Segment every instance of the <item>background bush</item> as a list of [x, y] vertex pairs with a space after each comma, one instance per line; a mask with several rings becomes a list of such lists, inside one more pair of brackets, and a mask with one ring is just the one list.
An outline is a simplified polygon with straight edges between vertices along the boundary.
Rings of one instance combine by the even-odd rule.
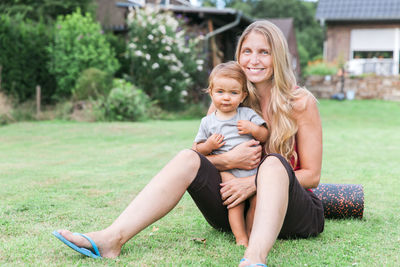
[[324, 76], [329, 75], [334, 75], [336, 74], [338, 70], [337, 66], [336, 66], [332, 64], [328, 64], [328, 63], [323, 61], [317, 60], [317, 61], [309, 63], [305, 71], [305, 76], [316, 75]]
[[199, 60], [199, 56], [196, 50], [196, 46], [199, 40], [198, 38], [191, 38], [183, 28], [184, 26], [182, 21], [175, 18], [172, 14], [158, 11], [147, 7], [145, 8], [131, 11], [128, 16], [129, 35], [128, 52], [128, 57], [130, 60], [130, 81], [146, 92], [152, 100], [157, 100], [158, 104], [164, 109], [171, 110], [177, 110], [182, 108], [182, 104], [188, 95], [188, 90], [193, 84], [194, 77], [202, 70], [203, 60]]
[[0, 65], [2, 66], [1, 77], [1, 89], [16, 100], [21, 102], [33, 98], [35, 94], [36, 85], [40, 85], [42, 90], [42, 101], [49, 102], [56, 86], [55, 79], [47, 70], [46, 65], [49, 59], [49, 55], [46, 49], [52, 36], [52, 30], [42, 22], [34, 22], [23, 18], [23, 15], [16, 15], [12, 17], [6, 14], [0, 14]]
[[114, 79], [113, 84], [113, 88], [104, 104], [105, 116], [106, 120], [129, 121], [135, 121], [143, 119], [146, 117], [147, 110], [150, 105], [149, 97], [141, 90], [137, 88], [129, 82], [122, 79]]
[[100, 24], [94, 21], [89, 13], [82, 15], [79, 9], [77, 11], [69, 15], [58, 17], [55, 27], [55, 33], [54, 40], [48, 48], [51, 56], [51, 60], [49, 64], [49, 70], [56, 77], [57, 87], [55, 94], [57, 98], [69, 97], [72, 91], [75, 87], [75, 83], [83, 70], [93, 67], [103, 71], [111, 75], [119, 68], [119, 64], [115, 57], [115, 54], [103, 33]]
[[73, 96], [74, 100], [85, 100], [90, 98], [95, 99], [102, 97], [106, 97], [110, 91], [112, 86], [112, 76], [108, 73], [95, 68], [90, 68], [83, 71], [80, 76], [76, 83], [76, 87], [73, 91]]

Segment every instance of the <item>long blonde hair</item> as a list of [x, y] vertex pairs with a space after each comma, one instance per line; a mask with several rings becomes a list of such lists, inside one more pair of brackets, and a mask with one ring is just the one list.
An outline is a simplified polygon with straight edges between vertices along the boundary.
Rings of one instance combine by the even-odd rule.
[[[240, 38], [236, 50], [236, 60], [239, 62], [242, 45], [249, 34], [253, 32], [259, 33], [265, 36], [271, 48], [271, 54], [273, 61], [273, 75], [272, 79], [273, 85], [271, 91], [271, 97], [267, 112], [270, 119], [269, 132], [269, 136], [265, 146], [266, 153], [278, 153], [285, 157], [290, 163], [294, 158], [294, 165], [296, 165], [298, 156], [294, 148], [295, 142], [295, 138], [298, 128], [296, 121], [293, 117], [292, 113], [294, 101], [299, 98], [306, 89], [300, 89], [294, 90], [296, 86], [296, 79], [291, 66], [290, 56], [286, 39], [280, 29], [272, 23], [265, 20], [261, 20], [252, 23], [245, 29]], [[244, 104], [249, 106], [262, 116], [259, 98], [255, 86], [249, 81], [248, 86], [249, 95]]]

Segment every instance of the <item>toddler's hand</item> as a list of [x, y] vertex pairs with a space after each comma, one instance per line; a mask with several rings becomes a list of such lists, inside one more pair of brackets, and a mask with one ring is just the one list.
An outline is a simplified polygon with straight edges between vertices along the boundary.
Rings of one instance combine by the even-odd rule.
[[247, 120], [239, 120], [237, 124], [238, 132], [240, 134], [251, 134], [253, 129], [254, 125], [253, 123]]
[[223, 141], [224, 137], [223, 135], [214, 133], [207, 139], [206, 144], [213, 150], [217, 149], [221, 147], [226, 143]]

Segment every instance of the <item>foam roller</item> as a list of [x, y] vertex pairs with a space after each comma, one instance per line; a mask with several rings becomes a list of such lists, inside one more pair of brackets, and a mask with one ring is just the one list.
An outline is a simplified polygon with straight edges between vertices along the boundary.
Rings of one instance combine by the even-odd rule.
[[325, 218], [339, 219], [346, 218], [356, 218], [360, 219], [363, 217], [364, 205], [364, 193], [362, 185], [352, 184], [321, 184], [316, 188], [312, 190], [320, 200], [321, 199], [323, 205]]

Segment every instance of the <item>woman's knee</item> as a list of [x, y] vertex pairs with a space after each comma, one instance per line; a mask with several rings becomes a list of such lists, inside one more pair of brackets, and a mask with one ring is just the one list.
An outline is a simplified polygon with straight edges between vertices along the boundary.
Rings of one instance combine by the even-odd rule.
[[264, 179], [272, 179], [276, 177], [283, 177], [287, 178], [287, 181], [289, 181], [289, 176], [285, 167], [281, 160], [276, 156], [272, 155], [270, 155], [260, 164], [257, 176], [257, 180]]
[[176, 158], [181, 164], [182, 168], [187, 168], [188, 171], [197, 173], [198, 169], [199, 171], [200, 163], [200, 156], [194, 151], [190, 149], [183, 149], [185, 150], [181, 150], [177, 155]]

